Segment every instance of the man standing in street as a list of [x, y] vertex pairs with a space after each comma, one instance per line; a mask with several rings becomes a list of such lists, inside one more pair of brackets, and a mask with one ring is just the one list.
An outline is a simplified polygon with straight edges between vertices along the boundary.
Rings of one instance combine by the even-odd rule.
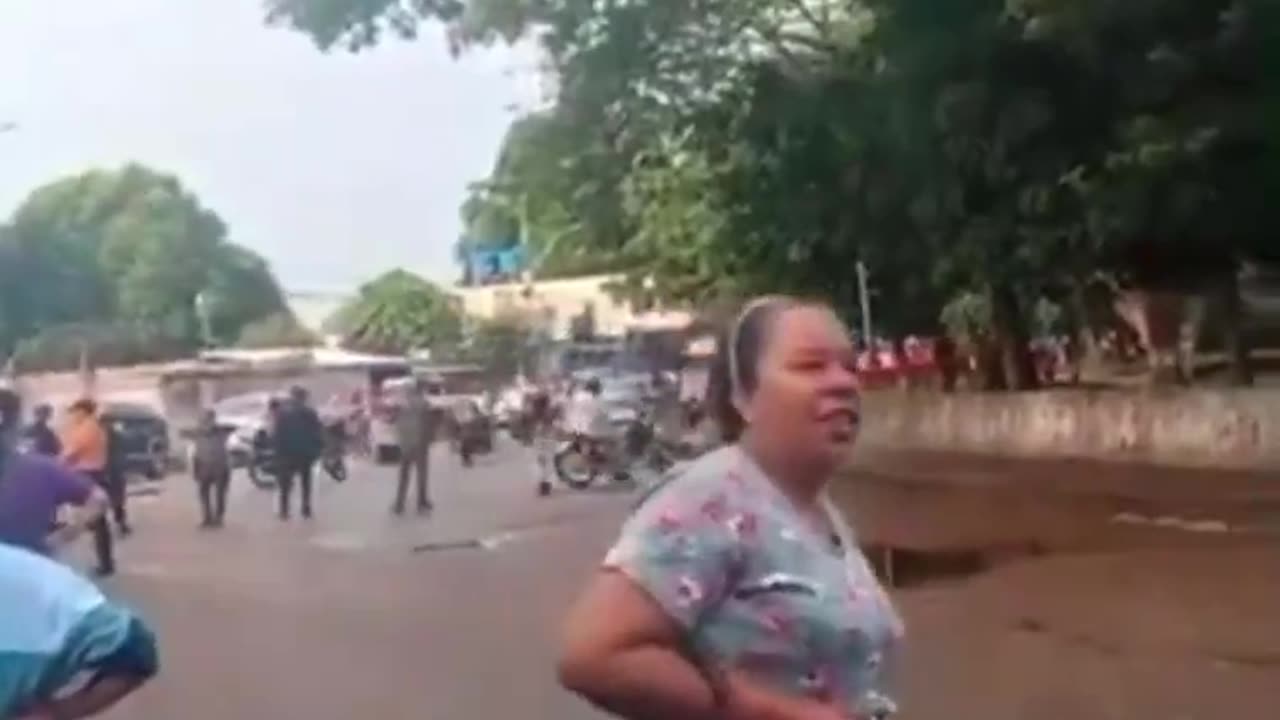
[[[107, 434], [98, 417], [96, 402], [86, 398], [73, 403], [68, 410], [68, 422], [62, 441], [62, 461], [68, 467], [87, 477], [110, 498], [112, 497], [108, 474], [109, 451]], [[91, 525], [98, 564], [97, 573], [102, 576], [110, 576], [115, 570], [112, 533], [108, 518], [104, 515], [94, 520]]]
[[47, 404], [40, 404], [34, 410], [32, 422], [22, 431], [22, 438], [29, 451], [45, 457], [57, 458], [61, 453], [61, 443], [56, 433], [51, 427], [52, 407]]
[[437, 414], [426, 398], [426, 384], [420, 378], [408, 389], [403, 404], [396, 417], [396, 428], [400, 450], [398, 481], [393, 513], [399, 515], [404, 513], [411, 471], [416, 481], [417, 509], [418, 513], [427, 513], [433, 508], [429, 495], [429, 458], [431, 446], [435, 439], [438, 420]]
[[230, 460], [227, 448], [227, 440], [233, 429], [219, 424], [214, 410], [206, 410], [202, 415], [199, 424], [192, 434], [192, 472], [197, 485], [202, 515], [201, 529], [218, 528], [223, 527], [230, 477]]
[[322, 451], [324, 440], [323, 425], [316, 411], [309, 406], [307, 392], [304, 388], [296, 386], [291, 389], [289, 402], [282, 410], [277, 421], [274, 435], [276, 458], [279, 468], [279, 517], [283, 520], [289, 520], [291, 508], [290, 499], [295, 480], [299, 482], [301, 513], [304, 518], [312, 518], [312, 480], [314, 467]]

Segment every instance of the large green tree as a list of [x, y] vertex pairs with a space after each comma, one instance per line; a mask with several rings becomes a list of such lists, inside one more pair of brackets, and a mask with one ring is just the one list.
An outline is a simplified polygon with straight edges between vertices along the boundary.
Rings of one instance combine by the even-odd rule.
[[423, 278], [402, 269], [395, 269], [362, 286], [357, 297], [341, 308], [328, 323], [331, 329], [341, 334], [345, 345], [366, 351], [402, 354], [415, 350], [455, 346], [462, 338], [462, 318], [451, 297], [438, 287]]
[[0, 235], [3, 317], [0, 327], [0, 352], [11, 351], [18, 341], [64, 325], [134, 326], [143, 337], [164, 337], [167, 343], [191, 347], [203, 339], [195, 299], [203, 293], [208, 297], [214, 341], [233, 342], [246, 324], [286, 309], [283, 297], [265, 260], [227, 241], [227, 225], [172, 176], [134, 164], [115, 171], [95, 170], [54, 182], [34, 191], [15, 212], [9, 226]]
[[619, 253], [627, 231], [619, 181], [626, 169], [612, 164], [612, 155], [588, 144], [593, 136], [579, 127], [573, 118], [553, 110], [524, 116], [510, 126], [490, 176], [474, 185], [462, 208], [465, 233], [458, 251], [461, 257], [469, 249], [503, 249], [523, 242], [537, 274], [545, 278], [617, 269], [626, 263]]
[[[573, 242], [624, 259], [637, 275], [655, 277], [663, 294], [688, 300], [782, 289], [823, 293], [853, 314], [856, 304], [855, 263], [871, 269], [878, 328], [889, 335], [930, 328], [948, 299], [981, 296], [990, 313], [994, 383], [1023, 388], [1035, 380], [1025, 351], [1034, 307], [1044, 298], [1080, 297], [1085, 285], [1101, 273], [1122, 287], [1167, 287], [1200, 293], [1211, 287], [1232, 308], [1235, 272], [1244, 260], [1275, 251], [1275, 214], [1258, 193], [1267, 156], [1258, 3], [1247, 0], [863, 0], [720, 0], [584, 3], [568, 0], [416, 2], [276, 0], [272, 17], [311, 34], [321, 47], [367, 48], [387, 30], [412, 35], [426, 20], [442, 20], [458, 45], [535, 36], [551, 62], [560, 89], [555, 108], [543, 116], [572, 129], [572, 143], [538, 142], [539, 168], [576, 170], [555, 177], [508, 175], [501, 194], [560, 205], [588, 227]], [[578, 202], [600, 186], [617, 195], [607, 222], [596, 222]]]
[[260, 321], [270, 319], [276, 324], [286, 324], [292, 317], [282, 292], [266, 260], [249, 249], [233, 244], [227, 243], [220, 246], [209, 268], [201, 298], [204, 303], [212, 341], [222, 344], [237, 342], [249, 326]]

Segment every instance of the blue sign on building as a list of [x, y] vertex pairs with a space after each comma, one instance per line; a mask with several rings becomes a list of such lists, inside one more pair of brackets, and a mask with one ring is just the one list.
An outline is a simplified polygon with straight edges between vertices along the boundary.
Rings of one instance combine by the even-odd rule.
[[514, 246], [506, 249], [498, 250], [485, 249], [468, 251], [467, 261], [472, 281], [477, 284], [482, 284], [513, 281], [519, 278], [526, 266], [526, 254], [523, 246]]

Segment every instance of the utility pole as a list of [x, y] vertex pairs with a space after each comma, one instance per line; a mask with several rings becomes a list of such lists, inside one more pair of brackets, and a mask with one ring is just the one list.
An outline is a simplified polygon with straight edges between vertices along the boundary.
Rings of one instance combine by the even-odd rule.
[[870, 348], [873, 340], [871, 314], [868, 285], [868, 273], [865, 265], [860, 259], [856, 264], [856, 268], [862, 324], [863, 342], [865, 347]]

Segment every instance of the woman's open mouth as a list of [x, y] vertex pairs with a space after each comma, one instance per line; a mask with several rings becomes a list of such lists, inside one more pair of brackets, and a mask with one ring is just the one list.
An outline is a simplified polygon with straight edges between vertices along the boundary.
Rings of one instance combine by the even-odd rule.
[[860, 417], [857, 411], [851, 408], [833, 408], [822, 413], [818, 419], [823, 426], [830, 440], [841, 443], [850, 442], [854, 439], [860, 421]]

